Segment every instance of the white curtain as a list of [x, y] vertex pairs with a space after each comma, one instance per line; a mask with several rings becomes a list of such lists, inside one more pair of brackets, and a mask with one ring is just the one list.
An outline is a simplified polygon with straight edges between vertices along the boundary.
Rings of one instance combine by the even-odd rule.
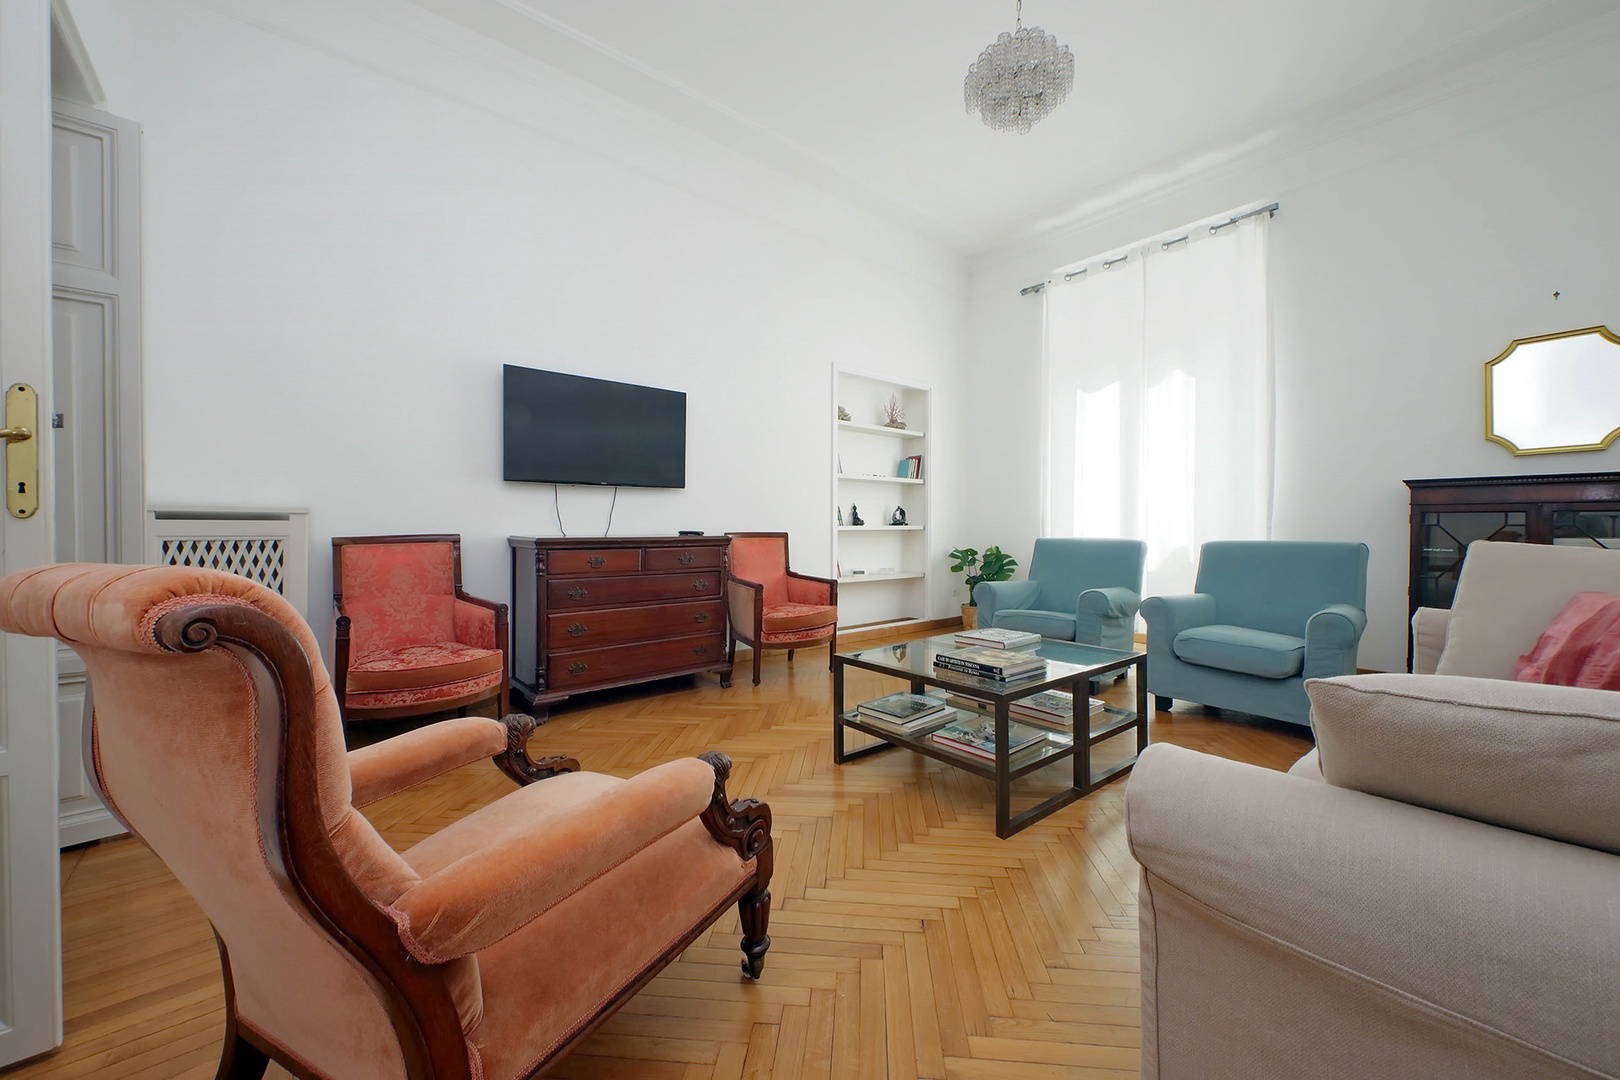
[[1155, 244], [1109, 270], [1095, 264], [1070, 283], [1055, 282], [1047, 288], [1046, 397], [1048, 408], [1045, 526], [1046, 535], [1142, 538], [1148, 542], [1146, 595], [1192, 592], [1199, 545], [1210, 539], [1268, 539], [1271, 519], [1274, 434], [1272, 364], [1266, 254], [1268, 216], [1260, 215], [1165, 251]]

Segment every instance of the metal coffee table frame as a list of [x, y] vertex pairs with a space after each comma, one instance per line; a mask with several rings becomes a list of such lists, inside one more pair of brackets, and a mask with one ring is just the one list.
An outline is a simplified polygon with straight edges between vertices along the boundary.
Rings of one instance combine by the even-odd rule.
[[[1129, 772], [1148, 743], [1146, 655], [1047, 639], [1034, 651], [1048, 660], [1045, 676], [1006, 683], [947, 672], [932, 665], [934, 655], [957, 647], [951, 634], [835, 655], [833, 659], [834, 709], [834, 763], [841, 764], [898, 746], [994, 781], [996, 790], [996, 834], [1002, 839], [1013, 835]], [[980, 763], [944, 749], [929, 740], [927, 732], [915, 735], [889, 730], [864, 720], [853, 708], [845, 709], [845, 673], [849, 666], [908, 681], [912, 694], [934, 687], [984, 701], [995, 724], [997, 751], [996, 761]], [[1011, 702], [1054, 688], [1072, 693], [1075, 701], [1074, 738], [1069, 746], [1052, 743], [1013, 767], [1007, 753]], [[1073, 759], [1072, 786], [1015, 815], [1011, 811], [1011, 783], [1066, 756]], [[1135, 669], [1135, 712], [1108, 707], [1095, 725], [1089, 711], [1089, 683], [1128, 669]], [[1125, 762], [1101, 774], [1092, 776], [1091, 747], [1135, 728], [1137, 752]], [[882, 741], [846, 752], [845, 728], [854, 729]]]

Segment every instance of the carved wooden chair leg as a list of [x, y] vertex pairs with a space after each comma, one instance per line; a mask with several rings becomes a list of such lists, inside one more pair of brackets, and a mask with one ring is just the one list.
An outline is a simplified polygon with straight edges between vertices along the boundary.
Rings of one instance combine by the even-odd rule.
[[768, 889], [762, 886], [740, 899], [738, 907], [743, 933], [742, 950], [746, 956], [742, 963], [742, 970], [750, 979], [759, 980], [763, 970], [765, 955], [772, 942], [767, 932], [770, 912], [771, 895]]
[[215, 932], [215, 941], [220, 960], [225, 1003], [225, 1023], [219, 1067], [216, 1073], [216, 1080], [261, 1080], [268, 1068], [269, 1058], [262, 1050], [246, 1041], [242, 1036], [237, 1021], [234, 986], [229, 957], [223, 941]]
[[700, 817], [706, 828], [716, 840], [735, 849], [743, 859], [754, 859], [756, 867], [754, 887], [738, 901], [743, 933], [742, 949], [745, 955], [741, 969], [751, 979], [758, 979], [763, 969], [764, 957], [771, 944], [767, 931], [771, 898], [768, 887], [774, 868], [774, 850], [771, 834], [771, 812], [769, 806], [753, 799], [727, 800], [725, 785], [731, 771], [731, 760], [721, 752], [708, 752], [698, 756], [714, 768], [716, 775], [715, 789], [711, 802]]
[[523, 713], [510, 713], [500, 719], [507, 729], [507, 748], [492, 759], [499, 769], [520, 786], [526, 785], [564, 773], [576, 772], [581, 768], [577, 759], [564, 755], [553, 755], [535, 759], [529, 756], [527, 747], [531, 734], [545, 722]]

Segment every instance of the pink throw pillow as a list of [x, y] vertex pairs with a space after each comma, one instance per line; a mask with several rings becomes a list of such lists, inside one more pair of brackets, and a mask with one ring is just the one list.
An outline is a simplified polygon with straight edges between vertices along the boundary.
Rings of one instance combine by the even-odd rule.
[[1518, 659], [1514, 676], [1516, 681], [1530, 682], [1613, 690], [1620, 690], [1620, 595], [1583, 591], [1573, 597], [1538, 639], [1531, 651]]

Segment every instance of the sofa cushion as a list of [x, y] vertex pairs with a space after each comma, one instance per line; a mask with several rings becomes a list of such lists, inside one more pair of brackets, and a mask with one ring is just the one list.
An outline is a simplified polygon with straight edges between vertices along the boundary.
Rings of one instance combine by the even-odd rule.
[[1323, 774], [1328, 783], [1548, 838], [1620, 854], [1620, 785], [1613, 781], [1620, 762], [1620, 692], [1439, 675], [1374, 674], [1306, 681]]
[[346, 690], [353, 692], [389, 691], [441, 686], [499, 672], [504, 669], [504, 657], [499, 650], [483, 649], [448, 641], [371, 651], [352, 661], [347, 673]]
[[767, 633], [776, 633], [830, 626], [837, 621], [837, 608], [833, 606], [798, 603], [767, 604], [762, 610], [762, 628]]
[[1303, 638], [1236, 626], [1216, 624], [1190, 628], [1176, 635], [1172, 643], [1172, 650], [1178, 659], [1188, 663], [1271, 679], [1284, 679], [1300, 674], [1303, 669], [1305, 642]]
[[1573, 597], [1538, 639], [1532, 650], [1518, 660], [1514, 674], [1516, 681], [1620, 690], [1620, 596], [1601, 592], [1582, 592]]
[[1034, 609], [1012, 609], [996, 612], [994, 619], [994, 627], [1036, 633], [1048, 638], [1071, 641], [1075, 640], [1076, 626], [1076, 616], [1071, 613]]

